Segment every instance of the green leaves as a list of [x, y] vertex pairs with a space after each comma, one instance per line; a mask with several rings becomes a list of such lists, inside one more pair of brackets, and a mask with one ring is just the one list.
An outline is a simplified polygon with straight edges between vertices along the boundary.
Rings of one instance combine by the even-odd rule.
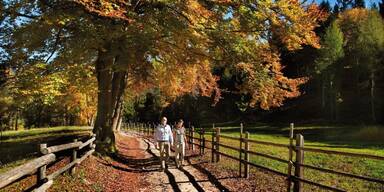
[[335, 64], [338, 60], [344, 56], [344, 52], [343, 47], [344, 39], [343, 41], [344, 36], [340, 28], [339, 27], [337, 22], [333, 22], [326, 30], [325, 34], [322, 40], [321, 47], [318, 52], [319, 52], [319, 55], [317, 60], [315, 61], [316, 65], [316, 73], [320, 73], [324, 70], [329, 66]]

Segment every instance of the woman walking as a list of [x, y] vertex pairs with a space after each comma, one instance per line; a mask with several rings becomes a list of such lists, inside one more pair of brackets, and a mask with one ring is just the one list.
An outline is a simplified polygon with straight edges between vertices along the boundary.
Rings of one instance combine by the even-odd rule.
[[183, 166], [183, 162], [185, 154], [185, 145], [187, 144], [185, 134], [185, 130], [182, 119], [180, 119], [176, 125], [175, 128], [175, 154], [176, 152], [175, 158], [176, 166], [177, 168], [181, 168]]

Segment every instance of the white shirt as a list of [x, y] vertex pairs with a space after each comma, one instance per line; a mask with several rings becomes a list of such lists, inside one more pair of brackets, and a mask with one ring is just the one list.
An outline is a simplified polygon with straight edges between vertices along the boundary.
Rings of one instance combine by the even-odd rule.
[[156, 129], [154, 135], [154, 140], [157, 142], [162, 141], [166, 141], [171, 143], [172, 145], [173, 143], [173, 137], [171, 129], [169, 125], [168, 124], [164, 126], [165, 125], [159, 124]]

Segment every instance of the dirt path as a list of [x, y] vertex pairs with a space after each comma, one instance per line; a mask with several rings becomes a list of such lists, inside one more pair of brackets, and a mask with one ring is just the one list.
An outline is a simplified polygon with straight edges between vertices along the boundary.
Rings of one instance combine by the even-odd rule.
[[[133, 133], [127, 132], [129, 133], [122, 133], [120, 139], [125, 139], [133, 140], [130, 142], [136, 143], [136, 148], [133, 149], [132, 147], [128, 150], [124, 151], [127, 146], [119, 145], [119, 153], [127, 153], [132, 154], [133, 152], [138, 155], [145, 158], [135, 164], [134, 167], [135, 167], [147, 173], [143, 176], [148, 184], [149, 183], [151, 190], [149, 191], [159, 191], [157, 192], [167, 191], [221, 191], [208, 177], [200, 172], [189, 164], [185, 165], [182, 169], [177, 169], [175, 165], [174, 161], [171, 160], [168, 164], [169, 165], [168, 169], [163, 172], [160, 171], [160, 167], [158, 159], [159, 151], [155, 149], [154, 145], [149, 140], [142, 138], [137, 135]], [[127, 157], [128, 158], [138, 158], [136, 157]]]

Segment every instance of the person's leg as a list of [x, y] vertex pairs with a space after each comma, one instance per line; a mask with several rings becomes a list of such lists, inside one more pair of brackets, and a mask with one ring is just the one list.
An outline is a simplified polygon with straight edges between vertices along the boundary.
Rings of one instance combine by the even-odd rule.
[[180, 144], [176, 144], [175, 153], [175, 158], [176, 166], [179, 167], [180, 165], [180, 159], [181, 153], [180, 148]]
[[180, 149], [181, 147], [180, 151], [181, 155], [180, 153], [180, 164], [182, 167], [184, 163], [183, 163], [185, 155], [185, 144], [183, 143], [181, 144], [180, 145]]
[[164, 142], [165, 156], [165, 161], [164, 161], [166, 165], [167, 163], [167, 162], [169, 159], [170, 148], [170, 144], [168, 142]]
[[161, 169], [164, 169], [165, 167], [165, 162], [164, 155], [165, 149], [164, 142], [160, 142], [159, 144], [160, 152], [160, 163]]

